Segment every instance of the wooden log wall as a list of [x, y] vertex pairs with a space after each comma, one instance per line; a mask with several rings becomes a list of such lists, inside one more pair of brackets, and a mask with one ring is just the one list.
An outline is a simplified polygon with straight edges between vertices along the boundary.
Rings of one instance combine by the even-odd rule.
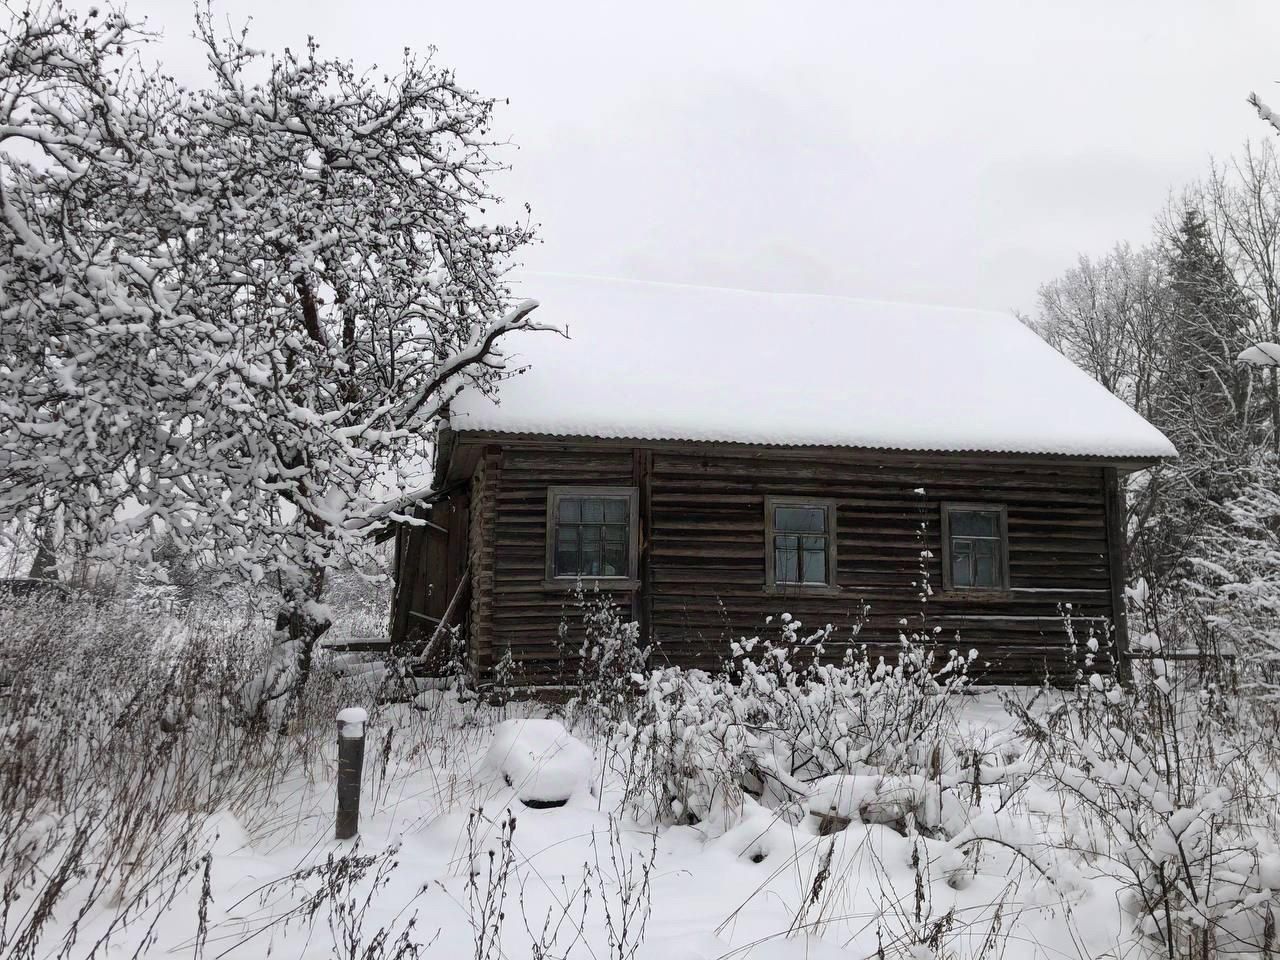
[[[580, 611], [571, 590], [545, 587], [547, 487], [557, 485], [632, 485], [634, 460], [631, 449], [530, 449], [503, 448], [501, 460], [501, 483], [498, 490], [494, 546], [494, 583], [491, 644], [494, 658], [501, 658], [509, 646], [521, 682], [530, 685], [561, 685], [574, 682], [577, 674], [576, 654], [582, 639]], [[612, 596], [626, 618], [635, 616], [631, 591]], [[561, 651], [560, 626], [563, 621], [570, 629], [569, 650]]]
[[[665, 660], [687, 666], [706, 664], [708, 648], [722, 649], [730, 637], [760, 634], [765, 616], [788, 612], [812, 629], [833, 624], [838, 638], [867, 644], [876, 652], [892, 653], [900, 631], [935, 630], [943, 649], [979, 650], [979, 671], [990, 680], [1032, 680], [1074, 672], [1059, 605], [1069, 604], [1077, 618], [1108, 618], [1112, 612], [1102, 469], [1096, 467], [983, 463], [960, 457], [877, 461], [870, 455], [797, 461], [780, 454], [765, 459], [656, 452], [652, 480], [652, 628]], [[766, 496], [807, 496], [836, 500], [838, 596], [778, 595], [764, 592], [764, 502]], [[1010, 591], [1002, 595], [942, 591], [941, 505], [945, 500], [1002, 504], [1008, 509]], [[921, 604], [922, 553], [932, 596]], [[855, 641], [853, 626], [863, 623]]]
[[[655, 662], [717, 669], [731, 638], [761, 634], [766, 616], [788, 612], [813, 629], [832, 623], [838, 638], [892, 654], [905, 618], [908, 630], [936, 628], [941, 649], [979, 650], [977, 673], [990, 682], [1069, 677], [1083, 658], [1089, 625], [1103, 630], [1121, 574], [1109, 555], [1105, 468], [1062, 461], [1033, 463], [962, 455], [879, 455], [851, 450], [793, 456], [782, 450], [759, 453], [700, 453], [696, 445], [655, 444], [633, 449], [605, 443], [486, 447], [476, 466], [471, 508], [470, 557], [475, 580], [471, 610], [473, 664], [481, 677], [509, 646], [527, 684], [571, 682], [577, 666], [562, 664], [559, 625], [569, 624], [572, 650], [581, 640], [580, 622], [570, 594], [544, 585], [546, 500], [549, 485], [641, 485], [641, 590], [616, 595], [625, 616], [638, 618], [655, 645]], [[764, 501], [769, 496], [833, 498], [837, 503], [838, 595], [769, 594], [765, 588]], [[1004, 504], [1008, 515], [1010, 591], [998, 595], [942, 591], [940, 507], [944, 500]], [[1067, 603], [1077, 620], [1077, 649], [1071, 651], [1060, 611]], [[933, 594], [923, 607], [919, 600], [922, 552]]]
[[498, 534], [496, 523], [498, 512], [497, 494], [500, 487], [503, 469], [501, 448], [487, 446], [482, 452], [471, 479], [467, 551], [467, 563], [470, 573], [470, 611], [468, 619], [468, 651], [472, 673], [478, 678], [486, 677], [495, 661], [493, 647], [496, 630], [494, 619], [496, 600], [495, 548]]

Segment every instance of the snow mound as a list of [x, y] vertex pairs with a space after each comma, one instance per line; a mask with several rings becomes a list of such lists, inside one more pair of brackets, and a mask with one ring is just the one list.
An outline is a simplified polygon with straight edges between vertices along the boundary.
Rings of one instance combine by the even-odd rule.
[[519, 800], [528, 807], [561, 806], [572, 797], [594, 793], [594, 757], [591, 748], [568, 733], [558, 721], [547, 719], [511, 719], [499, 724], [481, 767], [482, 772], [514, 789]]
[[[781, 854], [784, 859], [794, 853], [796, 843], [794, 826], [783, 816], [746, 796], [743, 803], [742, 814], [739, 822], [714, 841], [715, 845], [741, 860], [760, 865], [776, 854]], [[769, 870], [775, 869], [777, 863], [768, 865]]]
[[921, 830], [952, 836], [964, 828], [968, 819], [964, 806], [954, 795], [943, 791], [937, 783], [919, 775], [896, 776], [883, 774], [830, 775], [815, 783], [808, 802], [809, 812], [819, 818], [835, 817], [845, 821], [885, 825], [902, 830], [909, 814]]

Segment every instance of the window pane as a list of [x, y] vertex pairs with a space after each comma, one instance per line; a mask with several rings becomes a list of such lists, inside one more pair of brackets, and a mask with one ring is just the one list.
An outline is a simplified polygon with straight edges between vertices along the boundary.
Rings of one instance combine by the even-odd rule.
[[[802, 560], [802, 580], [806, 583], [827, 583], [826, 570], [826, 553], [825, 547], [817, 550], [809, 549], [803, 550], [801, 554]], [[804, 538], [807, 540], [816, 538]]]
[[580, 566], [579, 571], [583, 576], [599, 576], [601, 570], [603, 554], [602, 540], [599, 527], [579, 527]]
[[977, 537], [999, 537], [999, 514], [995, 512], [955, 510], [950, 512], [949, 517], [950, 533], [954, 536]]
[[609, 531], [606, 536], [604, 557], [606, 565], [601, 575], [610, 576], [625, 576], [627, 572], [626, 539], [619, 535], [614, 535], [614, 531]]
[[952, 575], [952, 582], [955, 587], [968, 587], [973, 586], [972, 565], [972, 541], [953, 539], [951, 547]]
[[826, 528], [826, 509], [821, 507], [780, 507], [775, 507], [775, 515], [774, 524], [775, 530], [790, 532], [809, 532], [824, 533]]
[[558, 527], [554, 568], [555, 576], [572, 576], [578, 574], [577, 538], [577, 531], [575, 527]]
[[996, 559], [996, 540], [978, 540], [973, 543], [974, 557], [974, 567], [973, 586], [994, 587], [999, 586]]
[[553, 527], [549, 534], [552, 539], [551, 575], [555, 577], [624, 577], [629, 576], [632, 510], [630, 497], [620, 495], [570, 495], [556, 496]]
[[795, 583], [799, 581], [798, 558], [798, 552], [795, 548], [795, 537], [777, 537], [775, 541], [775, 582], [780, 583]]

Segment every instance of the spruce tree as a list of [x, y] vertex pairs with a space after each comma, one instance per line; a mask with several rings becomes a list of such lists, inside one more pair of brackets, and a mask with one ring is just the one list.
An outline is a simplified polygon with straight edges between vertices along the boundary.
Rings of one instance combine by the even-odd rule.
[[1229, 478], [1247, 442], [1250, 421], [1248, 372], [1235, 361], [1241, 349], [1248, 345], [1251, 306], [1210, 235], [1203, 213], [1188, 208], [1170, 244], [1168, 273], [1171, 290], [1169, 336], [1162, 382], [1159, 424], [1178, 447], [1196, 493], [1217, 502], [1234, 492]]

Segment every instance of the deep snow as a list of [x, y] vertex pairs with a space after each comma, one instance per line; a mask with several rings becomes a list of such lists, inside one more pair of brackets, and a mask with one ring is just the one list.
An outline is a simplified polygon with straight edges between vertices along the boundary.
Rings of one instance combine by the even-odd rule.
[[515, 286], [516, 295], [538, 299], [537, 322], [559, 326], [570, 339], [545, 332], [515, 333], [502, 342], [514, 365], [531, 369], [498, 385], [499, 404], [473, 390], [451, 403], [450, 422], [454, 429], [618, 438], [695, 440], [788, 445], [828, 445], [917, 450], [1014, 452], [1129, 457], [1174, 456], [1172, 444], [1154, 427], [1011, 316], [990, 312], [812, 295], [790, 295], [529, 272]]
[[[543, 714], [536, 704], [505, 709], [459, 705], [448, 692], [423, 694], [426, 715], [397, 704], [370, 718], [362, 832], [353, 843], [332, 840], [334, 794], [329, 767], [281, 786], [276, 807], [251, 831], [228, 813], [214, 818], [207, 957], [327, 957], [339, 955], [343, 923], [358, 915], [377, 874], [377, 863], [336, 899], [353, 904], [344, 912], [331, 901], [308, 901], [324, 884], [322, 875], [298, 875], [352, 851], [386, 857], [382, 879], [356, 926], [366, 942], [380, 926], [425, 945], [423, 957], [473, 957], [484, 920], [474, 907], [502, 862], [502, 838], [509, 818], [515, 818], [498, 956], [634, 957], [664, 960], [872, 957], [882, 943], [888, 956], [906, 956], [907, 931], [941, 930], [942, 942], [962, 956], [977, 956], [989, 936], [1000, 944], [988, 957], [1100, 957], [1115, 949], [1126, 927], [1114, 881], [1095, 876], [1065, 892], [999, 846], [982, 845], [962, 854], [941, 840], [902, 836], [886, 825], [856, 822], [832, 836], [819, 836], [819, 817], [797, 814], [795, 823], [747, 798], [742, 808], [696, 825], [661, 827], [617, 818], [623, 785], [617, 758], [572, 736], [553, 720], [520, 721], [519, 713]], [[1029, 840], [1070, 828], [1071, 805], [1040, 789], [1000, 813], [1007, 832]], [[200, 897], [197, 881], [161, 917], [145, 956], [192, 956]], [[947, 732], [959, 742], [1008, 742], [1007, 720], [993, 694], [964, 698], [961, 716]], [[393, 753], [384, 778], [378, 770], [380, 745], [390, 733], [401, 743], [419, 736], [422, 747]], [[637, 918], [643, 913], [642, 876], [650, 859], [650, 915], [640, 944]], [[109, 953], [128, 957], [143, 931], [135, 923]], [[91, 944], [107, 916], [90, 914], [81, 924], [80, 943]], [[628, 948], [617, 944], [623, 901], [634, 907]], [[566, 798], [565, 806], [532, 810], [521, 801], [534, 796]], [[532, 944], [550, 937], [549, 951], [540, 955]], [[993, 810], [1001, 798], [994, 788], [987, 802]]]

